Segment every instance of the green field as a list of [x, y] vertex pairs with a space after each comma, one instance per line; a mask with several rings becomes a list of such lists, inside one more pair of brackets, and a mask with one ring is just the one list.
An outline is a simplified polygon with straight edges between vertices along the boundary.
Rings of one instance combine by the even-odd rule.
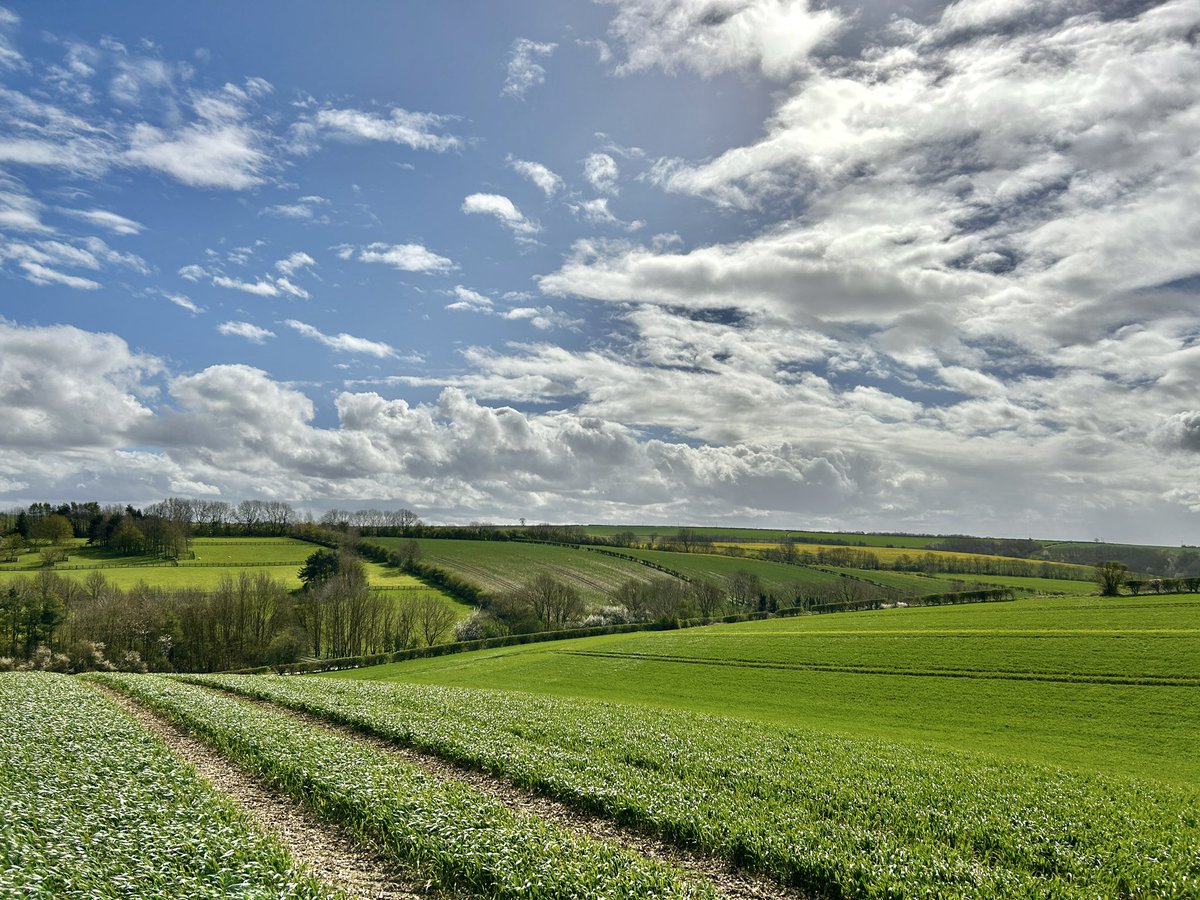
[[820, 566], [821, 571], [858, 578], [911, 595], [924, 596], [956, 591], [972, 584], [975, 580], [974, 576], [966, 575], [951, 575], [942, 580], [919, 574], [884, 570], [869, 570], [830, 566]]
[[473, 687], [483, 686], [699, 711], [858, 737], [896, 740], [910, 745], [973, 750], [1003, 758], [1113, 774], [1136, 772], [1175, 782], [1200, 783], [1196, 737], [1200, 730], [1200, 598], [1195, 594], [1135, 599], [1062, 598], [800, 617], [669, 632], [640, 633], [488, 651], [340, 673], [334, 677]]
[[1123, 773], [1113, 776], [1005, 760], [989, 754], [827, 734], [807, 729], [752, 727], [743, 718], [510, 691], [310, 678], [196, 676], [194, 680], [310, 712], [398, 744], [441, 756], [746, 868], [815, 897], [1072, 898], [1131, 896], [1191, 896], [1200, 870], [1200, 794], [1194, 786], [1170, 785]]
[[1095, 580], [1086, 581], [1016, 576], [994, 575], [967, 575], [937, 574], [931, 577], [944, 581], [964, 580], [987, 585], [1007, 586], [1036, 593], [1049, 594], [1063, 594], [1079, 596], [1093, 595], [1099, 592]]
[[75, 678], [43, 673], [0, 673], [0, 836], [0, 896], [16, 898], [151, 897], [227, 898], [231, 896], [309, 898], [313, 900], [339, 900], [345, 896], [300, 870], [275, 839], [264, 836], [247, 818], [105, 697]]
[[915, 549], [925, 549], [926, 545], [937, 540], [937, 536], [925, 536], [898, 534], [804, 531], [777, 529], [671, 526], [622, 525], [586, 525], [583, 530], [589, 535], [608, 538], [627, 532], [633, 533], [638, 542], [645, 543], [652, 539], [670, 541], [683, 527], [700, 536], [713, 540], [724, 539], [736, 541], [778, 543], [789, 537], [797, 542], [862, 547], [891, 547]]
[[814, 567], [784, 564], [751, 558], [736, 557], [714, 554], [632, 549], [620, 549], [619, 552], [675, 570], [690, 578], [726, 579], [739, 572], [748, 572], [758, 577], [767, 590], [787, 591], [798, 586], [828, 586], [837, 585], [841, 579], [835, 574]]
[[[112, 585], [127, 589], [142, 581], [155, 587], [213, 589], [224, 575], [237, 575], [238, 571], [264, 572], [292, 589], [302, 586], [297, 575], [306, 558], [318, 548], [311, 543], [289, 538], [194, 538], [190, 544], [195, 558], [184, 558], [174, 562], [155, 557], [120, 555], [101, 547], [90, 547], [80, 540], [71, 549], [68, 561], [54, 566], [52, 572], [82, 582], [91, 572], [100, 571]], [[42, 570], [41, 553], [23, 553], [18, 562], [0, 565], [0, 582], [17, 574], [32, 575]]]
[[[615, 590], [629, 580], [647, 581], [655, 577], [667, 577], [662, 573], [628, 560], [571, 548], [533, 543], [436, 539], [420, 539], [421, 560], [447, 570], [491, 593], [499, 594], [514, 591], [540, 572], [546, 572], [574, 586], [588, 604], [610, 603]], [[404, 540], [397, 538], [374, 538], [370, 541], [390, 549]]]

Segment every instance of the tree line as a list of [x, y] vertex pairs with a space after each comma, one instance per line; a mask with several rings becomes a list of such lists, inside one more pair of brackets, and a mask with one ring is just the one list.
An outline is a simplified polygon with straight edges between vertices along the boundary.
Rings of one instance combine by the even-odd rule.
[[[294, 591], [268, 574], [246, 572], [223, 575], [214, 589], [155, 587], [142, 582], [127, 590], [114, 585], [97, 569], [78, 582], [45, 569], [32, 577], [18, 576], [0, 589], [0, 668], [50, 668], [67, 671], [114, 667], [134, 671], [214, 671], [294, 662], [305, 657], [335, 657], [387, 652], [437, 643], [447, 635], [455, 615], [439, 597], [422, 592], [371, 591], [361, 560], [351, 553], [321, 550], [309, 557], [303, 589]], [[333, 557], [317, 570], [312, 568], [313, 556]]]

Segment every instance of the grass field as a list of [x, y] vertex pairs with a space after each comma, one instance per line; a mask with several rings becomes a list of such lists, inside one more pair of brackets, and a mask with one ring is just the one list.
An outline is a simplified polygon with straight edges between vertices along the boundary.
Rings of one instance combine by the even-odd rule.
[[[41, 553], [23, 553], [18, 562], [0, 565], [0, 586], [15, 577], [32, 577], [45, 570], [81, 583], [94, 572], [102, 574], [109, 584], [126, 591], [142, 583], [158, 588], [214, 590], [225, 576], [237, 577], [240, 572], [265, 573], [292, 591], [303, 586], [298, 574], [308, 556], [320, 548], [309, 542], [288, 538], [254, 538], [193, 538], [191, 545], [195, 558], [181, 559], [177, 564], [153, 557], [119, 555], [101, 547], [89, 547], [81, 539], [74, 542], [68, 562], [59, 564], [48, 570], [41, 567]], [[474, 608], [455, 600], [444, 592], [392, 567], [363, 561], [371, 588], [386, 591], [392, 597], [408, 599], [428, 595], [440, 598], [455, 613], [456, 622], [469, 616]]]
[[472, 687], [483, 686], [699, 711], [858, 737], [894, 740], [911, 745], [974, 750], [1003, 758], [1113, 774], [1136, 773], [1171, 781], [1200, 784], [1200, 755], [1196, 751], [1200, 711], [1200, 595], [1147, 598], [1046, 598], [1005, 603], [823, 615], [667, 632], [620, 635], [406, 662], [329, 676]]

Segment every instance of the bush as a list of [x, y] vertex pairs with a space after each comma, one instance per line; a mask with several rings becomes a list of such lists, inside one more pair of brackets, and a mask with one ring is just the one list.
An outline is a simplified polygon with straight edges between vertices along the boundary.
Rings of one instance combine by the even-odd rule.
[[493, 616], [489, 613], [481, 611], [476, 611], [468, 618], [458, 623], [454, 628], [455, 640], [459, 642], [476, 641], [503, 636], [507, 633], [507, 629]]

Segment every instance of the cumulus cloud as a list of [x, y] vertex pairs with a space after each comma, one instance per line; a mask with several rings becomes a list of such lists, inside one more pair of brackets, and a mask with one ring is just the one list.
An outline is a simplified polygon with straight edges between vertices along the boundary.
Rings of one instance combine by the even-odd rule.
[[507, 68], [507, 75], [501, 95], [522, 100], [526, 92], [533, 87], [543, 83], [545, 79], [545, 68], [536, 62], [536, 58], [549, 56], [557, 48], [557, 44], [536, 42], [526, 38], [517, 38], [511, 46]]
[[615, 70], [622, 74], [644, 71], [656, 67], [672, 72], [684, 67], [706, 77], [730, 70], [755, 68], [771, 79], [786, 80], [802, 71], [810, 55], [836, 36], [846, 23], [845, 15], [837, 9], [812, 8], [808, 0], [623, 0], [603, 0], [619, 7], [608, 29], [614, 41], [624, 48], [627, 57]]
[[548, 198], [554, 196], [563, 186], [562, 178], [545, 166], [537, 162], [515, 159], [510, 156], [507, 161], [510, 167], [537, 186]]
[[584, 173], [585, 177], [595, 190], [604, 193], [615, 193], [617, 180], [619, 176], [619, 169], [615, 161], [610, 155], [603, 153], [591, 153], [586, 159], [584, 165]]
[[255, 344], [264, 344], [267, 338], [275, 337], [274, 332], [246, 322], [236, 321], [226, 321], [217, 326], [218, 332], [224, 335], [241, 337]]
[[510, 199], [502, 195], [487, 193], [474, 193], [464, 199], [461, 209], [465, 214], [480, 214], [493, 216], [503, 225], [511, 231], [518, 240], [528, 240], [542, 229], [538, 224], [527, 219]]
[[343, 333], [332, 335], [325, 334], [309, 324], [290, 318], [284, 323], [302, 335], [315, 340], [335, 351], [384, 358], [397, 356], [395, 350], [388, 344]]
[[456, 285], [452, 291], [457, 300], [445, 307], [449, 310], [491, 313], [493, 309], [493, 302], [487, 297], [475, 291], [460, 285]]
[[125, 341], [114, 335], [89, 332], [70, 326], [24, 327], [0, 320], [0, 404], [5, 409], [4, 446], [8, 452], [46, 452], [59, 454], [79, 449], [85, 452], [120, 446], [154, 415], [147, 402], [155, 393], [151, 380], [163, 370], [158, 359], [131, 351]]
[[[445, 272], [455, 268], [453, 261], [436, 253], [418, 243], [392, 244], [377, 242], [360, 249], [357, 258], [364, 262], [386, 264], [401, 271], [420, 272]], [[352, 254], [353, 248], [345, 248]], [[350, 258], [347, 254], [343, 259]]]

